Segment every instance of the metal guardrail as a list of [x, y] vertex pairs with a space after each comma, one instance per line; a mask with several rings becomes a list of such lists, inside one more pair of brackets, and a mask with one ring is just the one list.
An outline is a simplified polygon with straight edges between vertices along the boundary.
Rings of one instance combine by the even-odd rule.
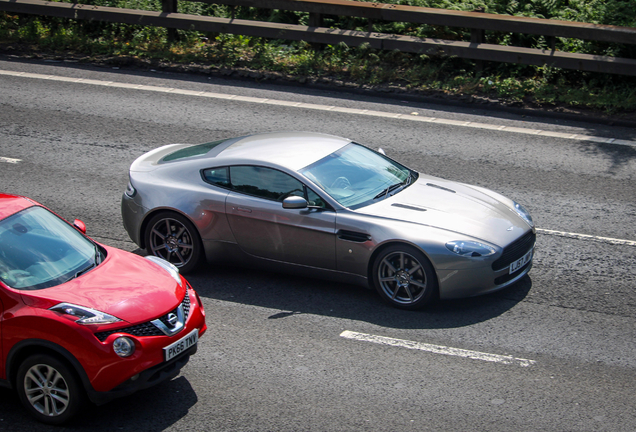
[[[469, 12], [448, 11], [436, 9], [341, 0], [192, 0], [201, 2], [301, 11], [312, 13], [312, 26], [296, 25], [182, 14], [176, 13], [176, 0], [164, 0], [164, 7], [168, 11], [158, 12], [37, 0], [0, 0], [0, 9], [8, 12], [163, 27], [175, 29], [237, 34], [269, 38], [306, 41], [311, 43], [332, 44], [343, 42], [350, 46], [359, 46], [365, 43], [377, 50], [394, 50], [432, 55], [443, 54], [475, 60], [551, 66], [567, 69], [636, 76], [636, 60], [603, 56], [497, 45], [481, 43], [483, 39], [477, 31], [491, 30], [597, 40], [620, 43], [636, 44], [636, 29], [632, 28], [504, 16]], [[473, 28], [472, 42], [455, 41], [359, 31], [324, 28], [319, 25], [320, 14], [344, 15], [389, 21], [400, 21]]]

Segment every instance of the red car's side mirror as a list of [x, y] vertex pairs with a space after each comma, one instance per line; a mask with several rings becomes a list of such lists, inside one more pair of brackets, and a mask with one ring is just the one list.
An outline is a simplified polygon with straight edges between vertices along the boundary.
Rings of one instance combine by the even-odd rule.
[[85, 234], [86, 234], [86, 226], [84, 222], [78, 219], [75, 219], [73, 223], [74, 226], [80, 231]]

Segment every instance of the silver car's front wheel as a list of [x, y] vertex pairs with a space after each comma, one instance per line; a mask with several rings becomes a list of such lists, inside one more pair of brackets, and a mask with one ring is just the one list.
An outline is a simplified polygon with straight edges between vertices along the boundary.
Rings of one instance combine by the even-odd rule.
[[173, 264], [185, 273], [195, 268], [201, 257], [201, 241], [198, 232], [191, 222], [181, 215], [176, 213], [168, 213], [164, 212], [154, 216], [149, 222], [146, 234], [146, 247], [149, 253], [164, 259]]
[[84, 400], [84, 395], [75, 374], [63, 363], [53, 357], [46, 355], [35, 355], [26, 359], [21, 365], [18, 372], [17, 388], [20, 399], [27, 410], [40, 421], [51, 424], [60, 424], [65, 422], [78, 412]]
[[420, 309], [429, 303], [435, 298], [438, 287], [434, 271], [428, 259], [418, 250], [408, 245], [394, 245], [382, 251], [375, 260], [373, 268], [373, 280], [377, 291], [385, 301], [394, 306], [405, 309]]

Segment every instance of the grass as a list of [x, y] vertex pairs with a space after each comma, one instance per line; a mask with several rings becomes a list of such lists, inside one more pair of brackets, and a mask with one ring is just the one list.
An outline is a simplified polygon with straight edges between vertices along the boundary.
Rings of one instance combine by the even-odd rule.
[[[496, 99], [502, 103], [533, 106], [589, 109], [611, 114], [632, 113], [636, 111], [636, 78], [631, 77], [563, 70], [554, 68], [492, 63], [488, 63], [478, 72], [473, 62], [457, 58], [431, 56], [373, 50], [369, 46], [349, 47], [343, 43], [317, 49], [306, 42], [294, 42], [224, 34], [206, 34], [190, 31], [178, 31], [178, 42], [168, 42], [167, 29], [120, 24], [75, 21], [63, 19], [0, 13], [0, 43], [5, 49], [18, 47], [23, 52], [38, 52], [53, 55], [82, 55], [88, 60], [107, 57], [116, 61], [129, 59], [217, 68], [248, 69], [262, 74], [272, 72], [290, 79], [306, 79], [322, 81], [338, 80], [360, 87], [399, 88], [405, 91], [486, 100]], [[636, 2], [613, 0], [520, 0], [516, 1], [490, 0], [401, 0], [394, 3], [462, 10], [470, 10], [616, 25], [636, 26]], [[429, 26], [418, 26], [407, 23], [374, 23], [374, 31], [469, 41], [469, 30]], [[636, 58], [636, 45], [622, 45], [557, 38], [557, 48], [566, 51]], [[235, 10], [236, 18], [307, 24], [308, 14], [240, 7]], [[546, 44], [545, 38], [488, 32], [486, 42], [543, 48]], [[181, 1], [178, 12], [205, 15], [230, 16], [230, 7]], [[154, 0], [89, 0], [84, 3], [139, 9], [160, 10], [162, 2]], [[364, 19], [325, 16], [324, 26], [365, 30], [369, 24]]]

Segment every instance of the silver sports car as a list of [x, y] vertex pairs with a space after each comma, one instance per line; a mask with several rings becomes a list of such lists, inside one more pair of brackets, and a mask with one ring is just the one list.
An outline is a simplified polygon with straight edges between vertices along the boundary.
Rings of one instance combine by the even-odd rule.
[[496, 291], [521, 279], [531, 268], [536, 234], [531, 216], [523, 206], [490, 190], [426, 175], [410, 169], [378, 152], [344, 138], [314, 133], [293, 133], [257, 134], [196, 145], [174, 144], [160, 147], [139, 157], [130, 167], [130, 182], [122, 200], [123, 224], [135, 243], [187, 272], [201, 262], [230, 262], [246, 266], [258, 266], [374, 287], [385, 301], [397, 307], [408, 309], [420, 308], [437, 298], [448, 299], [479, 295]]

